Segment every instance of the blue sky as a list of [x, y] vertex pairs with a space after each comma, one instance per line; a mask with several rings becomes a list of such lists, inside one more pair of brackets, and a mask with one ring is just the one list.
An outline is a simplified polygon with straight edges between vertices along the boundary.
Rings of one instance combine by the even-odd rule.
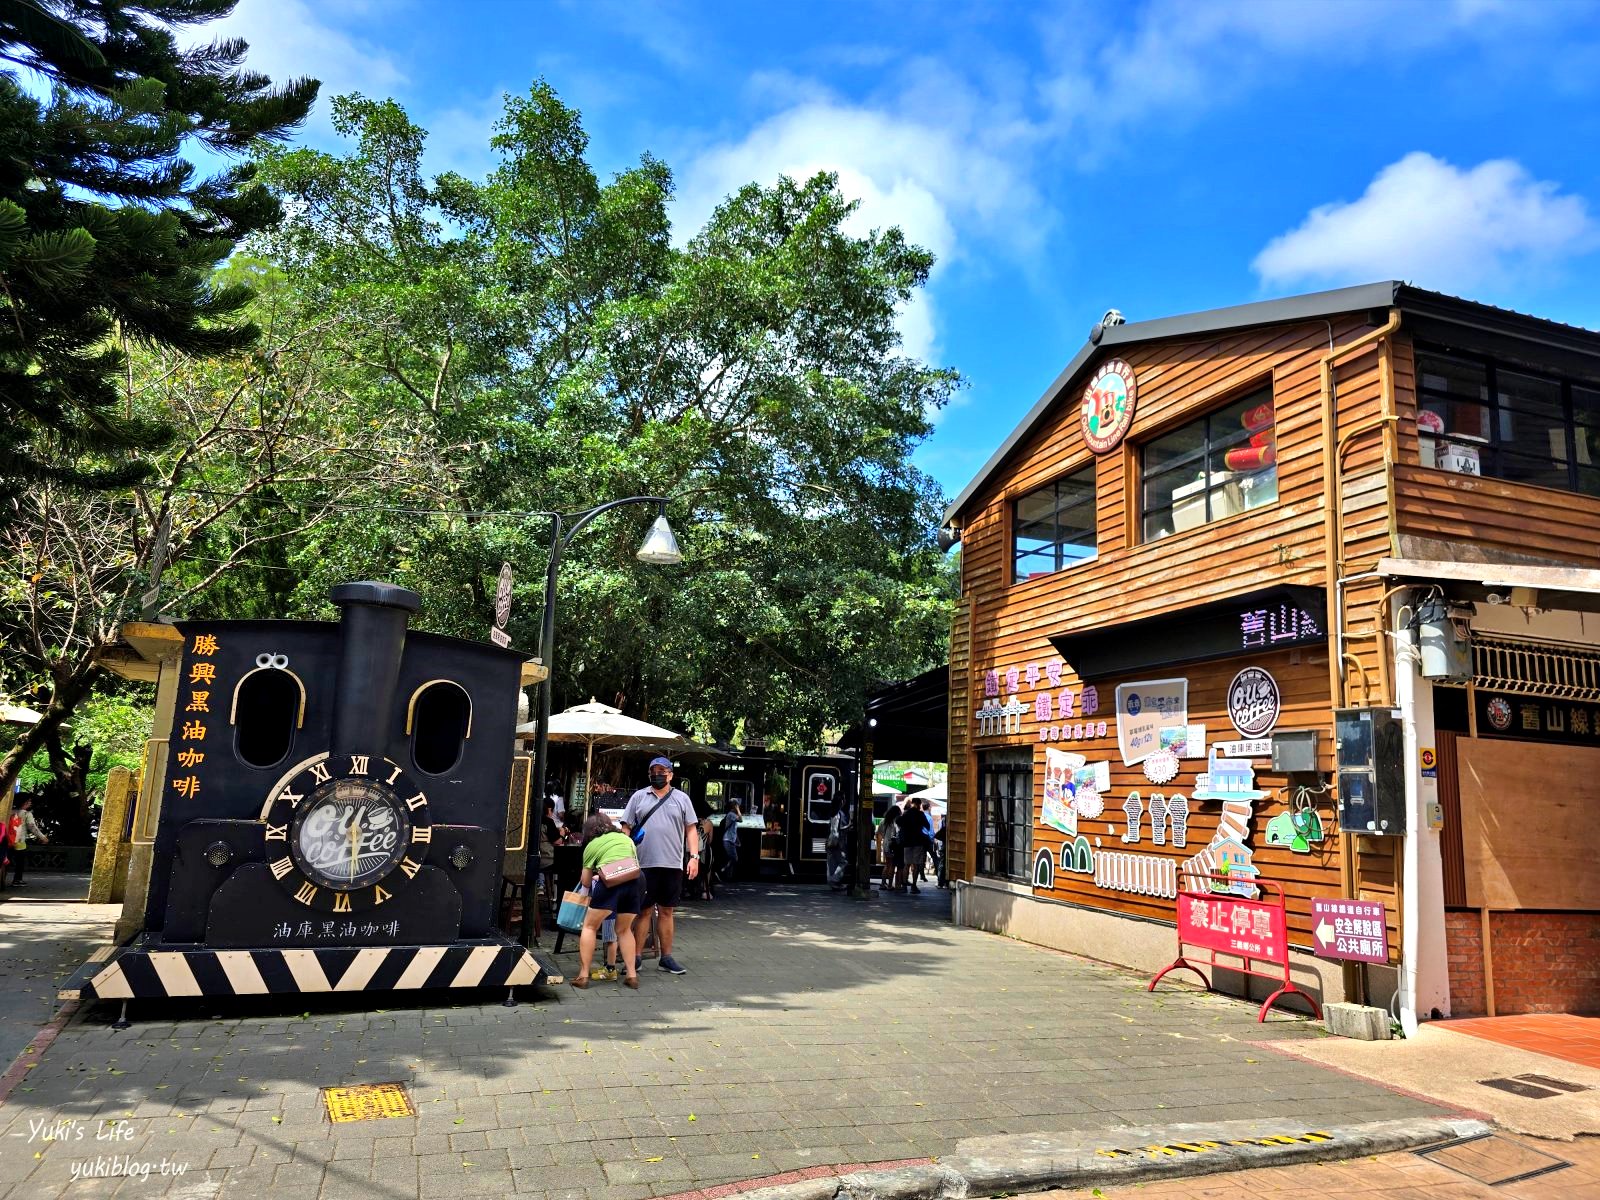
[[326, 98], [351, 90], [396, 97], [430, 133], [430, 166], [479, 174], [493, 164], [486, 142], [504, 92], [520, 92], [541, 75], [584, 114], [594, 166], [605, 176], [651, 151], [675, 170], [677, 236], [688, 237], [725, 193], [748, 181], [834, 168], [861, 205], [862, 228], [896, 224], [940, 257], [929, 290], [901, 318], [907, 348], [964, 374], [968, 385], [916, 456], [951, 496], [962, 488], [1075, 352], [1107, 307], [1136, 320], [1375, 279], [1394, 278], [1597, 329], [1600, 325], [1600, 5], [1552, 0], [1342, 0], [1330, 3], [1178, 0], [1094, 3], [833, 0], [750, 2], [243, 0], [225, 27], [252, 42], [251, 63], [276, 76], [311, 74], [324, 80], [323, 101], [303, 140], [331, 146]]

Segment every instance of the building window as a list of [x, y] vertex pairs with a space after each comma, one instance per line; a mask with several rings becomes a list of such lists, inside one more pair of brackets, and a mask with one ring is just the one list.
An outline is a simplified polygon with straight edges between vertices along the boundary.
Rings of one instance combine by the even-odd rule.
[[1095, 467], [1091, 463], [1087, 468], [1019, 498], [1013, 504], [1013, 541], [1014, 581], [1019, 583], [1096, 557]]
[[1422, 465], [1600, 496], [1600, 386], [1512, 368], [1496, 361], [1419, 350], [1416, 357], [1420, 449]]
[[1273, 503], [1277, 498], [1274, 404], [1270, 386], [1253, 393], [1144, 445], [1141, 452], [1143, 539], [1148, 542]]
[[979, 824], [977, 873], [982, 876], [1028, 882], [1032, 872], [1031, 853], [1033, 780], [1033, 755], [1031, 749], [1006, 749], [981, 753], [979, 765]]

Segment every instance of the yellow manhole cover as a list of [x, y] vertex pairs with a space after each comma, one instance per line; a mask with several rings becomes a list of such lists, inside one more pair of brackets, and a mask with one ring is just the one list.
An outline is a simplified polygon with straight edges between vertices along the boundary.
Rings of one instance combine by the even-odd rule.
[[328, 1087], [321, 1089], [330, 1120], [336, 1123], [415, 1116], [415, 1110], [403, 1085], [399, 1083], [383, 1083], [341, 1087]]

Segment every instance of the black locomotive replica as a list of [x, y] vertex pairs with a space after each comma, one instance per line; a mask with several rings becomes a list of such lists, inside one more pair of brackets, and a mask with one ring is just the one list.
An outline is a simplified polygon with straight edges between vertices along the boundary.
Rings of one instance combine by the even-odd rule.
[[100, 999], [496, 987], [508, 989], [553, 979], [554, 969], [497, 929], [508, 822], [526, 827], [526, 772], [513, 795], [513, 741], [526, 656], [497, 646], [406, 629], [421, 600], [417, 593], [386, 583], [358, 582], [332, 588], [340, 622], [224, 621], [141, 627], [147, 637], [166, 638], [157, 697], [157, 727], [148, 759], [147, 805], [156, 808], [141, 931], [85, 973], [84, 992]]

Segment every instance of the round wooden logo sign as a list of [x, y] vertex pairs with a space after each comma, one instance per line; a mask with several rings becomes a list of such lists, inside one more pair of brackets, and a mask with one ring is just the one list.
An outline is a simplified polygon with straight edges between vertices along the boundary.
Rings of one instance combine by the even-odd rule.
[[1242, 738], [1260, 738], [1271, 732], [1279, 719], [1281, 700], [1278, 684], [1272, 675], [1264, 669], [1252, 666], [1241, 670], [1233, 679], [1227, 693], [1227, 704], [1230, 721]]
[[1096, 454], [1107, 453], [1119, 445], [1131, 427], [1136, 409], [1137, 387], [1133, 370], [1124, 360], [1116, 359], [1107, 362], [1099, 368], [1085, 389], [1082, 405], [1081, 421], [1086, 444]]

